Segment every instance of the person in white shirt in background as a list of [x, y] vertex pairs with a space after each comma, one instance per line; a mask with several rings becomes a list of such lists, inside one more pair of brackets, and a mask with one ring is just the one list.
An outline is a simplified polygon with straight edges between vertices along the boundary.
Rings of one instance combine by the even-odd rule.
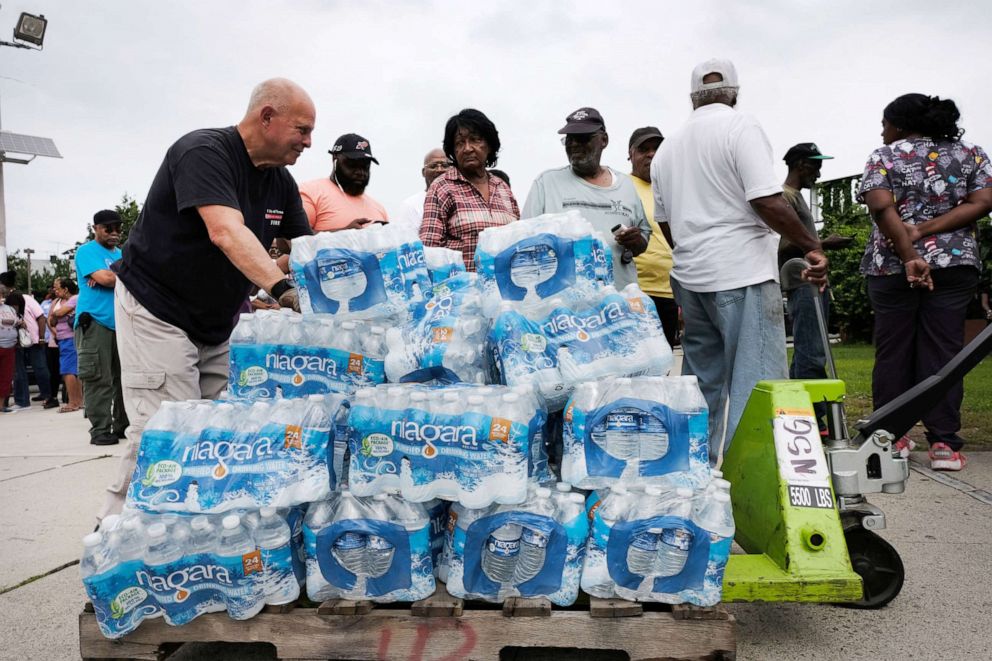
[[[736, 69], [730, 60], [712, 59], [699, 65], [692, 71], [690, 96], [694, 109], [686, 124], [662, 143], [650, 166], [655, 205], [655, 218], [673, 250], [672, 288], [683, 313], [683, 373], [695, 375], [708, 404], [711, 460], [731, 442], [751, 391], [760, 379], [787, 379], [786, 344], [777, 255], [780, 234], [801, 250], [809, 265], [801, 277], [824, 288], [828, 261], [816, 236], [809, 233], [782, 194], [782, 187], [774, 171], [771, 146], [760, 124], [752, 116], [735, 110], [739, 88]], [[729, 401], [726, 426], [723, 418]]]
[[391, 225], [405, 230], [410, 229], [418, 236], [423, 217], [424, 203], [427, 189], [435, 179], [446, 171], [452, 165], [440, 148], [436, 148], [429, 151], [424, 158], [421, 173], [425, 181], [424, 190], [411, 195], [403, 201], [400, 209], [393, 217]]

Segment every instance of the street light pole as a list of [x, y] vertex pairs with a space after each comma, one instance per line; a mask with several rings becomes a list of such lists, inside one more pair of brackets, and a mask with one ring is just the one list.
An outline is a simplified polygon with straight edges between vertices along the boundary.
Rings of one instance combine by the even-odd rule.
[[31, 286], [32, 272], [32, 256], [35, 252], [32, 248], [27, 248], [23, 251], [26, 256], [27, 270], [27, 288], [26, 292], [29, 294], [33, 291]]

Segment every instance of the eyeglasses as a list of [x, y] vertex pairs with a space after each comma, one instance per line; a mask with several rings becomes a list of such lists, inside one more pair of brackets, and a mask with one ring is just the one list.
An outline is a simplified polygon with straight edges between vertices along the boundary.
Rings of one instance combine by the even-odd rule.
[[105, 232], [110, 233], [122, 233], [122, 224], [106, 224], [102, 225]]
[[429, 170], [445, 170], [451, 167], [451, 163], [447, 161], [441, 162], [435, 162], [429, 163], [424, 167]]
[[581, 145], [586, 145], [591, 141], [593, 137], [599, 135], [602, 131], [596, 131], [592, 133], [576, 134], [567, 134], [560, 139], [562, 145], [567, 145], [569, 142]]

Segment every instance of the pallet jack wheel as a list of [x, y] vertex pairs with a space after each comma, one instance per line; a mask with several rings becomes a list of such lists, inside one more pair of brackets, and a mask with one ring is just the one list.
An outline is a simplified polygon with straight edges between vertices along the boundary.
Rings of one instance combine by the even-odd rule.
[[860, 601], [837, 604], [845, 607], [863, 609], [877, 609], [886, 605], [900, 593], [905, 577], [904, 567], [898, 552], [884, 539], [875, 533], [856, 524], [845, 528], [845, 537], [853, 569], [863, 579], [864, 597]]

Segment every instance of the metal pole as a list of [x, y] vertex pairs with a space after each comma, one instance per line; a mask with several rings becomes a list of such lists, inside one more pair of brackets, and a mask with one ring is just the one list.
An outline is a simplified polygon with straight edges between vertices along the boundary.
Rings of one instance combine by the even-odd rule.
[[[7, 271], [6, 233], [5, 201], [4, 192], [3, 163], [3, 156], [0, 151], [0, 263], [0, 271]], [[2, 97], [0, 97], [0, 105], [2, 105]], [[2, 122], [0, 122], [0, 129], [2, 129]]]
[[27, 268], [27, 289], [26, 293], [31, 294], [33, 290], [31, 286], [32, 272], [32, 263], [31, 265], [32, 256], [35, 251], [30, 248], [26, 248], [24, 252], [26, 256]]

